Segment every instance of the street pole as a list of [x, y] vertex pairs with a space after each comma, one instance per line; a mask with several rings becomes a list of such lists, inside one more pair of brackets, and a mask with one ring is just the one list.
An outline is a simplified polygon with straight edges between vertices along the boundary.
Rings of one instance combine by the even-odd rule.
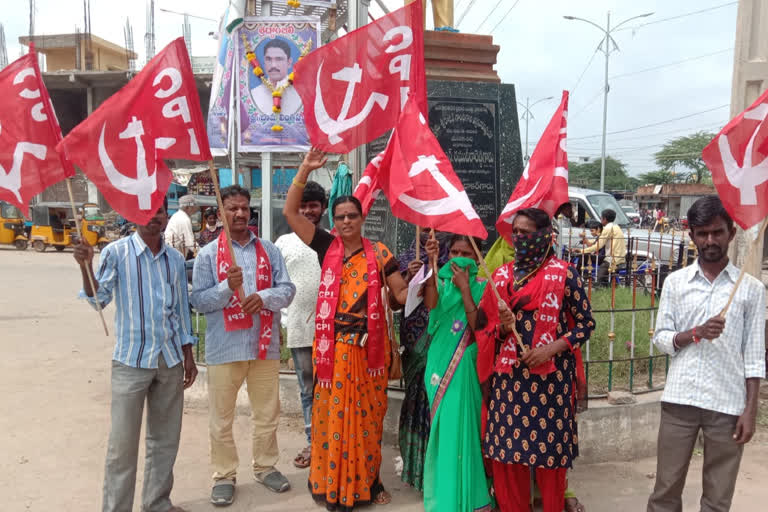
[[610, 20], [610, 10], [607, 14], [606, 29], [587, 19], [571, 16], [564, 16], [565, 19], [581, 21], [585, 22], [599, 29], [604, 35], [604, 46], [602, 50], [605, 55], [604, 99], [603, 110], [602, 137], [601, 165], [600, 184], [600, 191], [604, 193], [605, 185], [606, 143], [607, 131], [607, 105], [609, 89], [608, 77], [609, 59], [611, 51], [611, 44], [618, 51], [619, 47], [611, 35], [611, 30], [615, 31], [621, 26], [633, 20], [650, 16], [654, 14], [653, 12], [643, 14], [626, 19], [611, 29]]
[[607, 12], [607, 20], [604, 51], [605, 55], [604, 99], [603, 104], [602, 138], [601, 164], [600, 183], [600, 192], [604, 192], [605, 188], [606, 147], [607, 127], [607, 107], [609, 87], [608, 78], [610, 47], [610, 11]]

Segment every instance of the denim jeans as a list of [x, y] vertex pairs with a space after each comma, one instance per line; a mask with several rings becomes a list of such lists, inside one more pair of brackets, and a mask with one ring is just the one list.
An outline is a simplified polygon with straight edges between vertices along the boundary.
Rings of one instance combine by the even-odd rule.
[[313, 388], [314, 384], [313, 379], [312, 352], [312, 347], [303, 347], [299, 348], [291, 348], [291, 352], [298, 381], [300, 393], [302, 408], [305, 424], [305, 432], [307, 437], [308, 443], [311, 442], [311, 424], [313, 397]]

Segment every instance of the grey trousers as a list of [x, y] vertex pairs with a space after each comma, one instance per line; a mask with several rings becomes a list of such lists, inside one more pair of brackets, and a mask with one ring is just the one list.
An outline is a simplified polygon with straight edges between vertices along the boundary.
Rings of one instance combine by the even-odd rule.
[[684, 487], [690, 460], [699, 431], [703, 432], [704, 448], [703, 473], [703, 492], [700, 503], [700, 512], [729, 512], [734, 491], [743, 450], [743, 445], [736, 444], [732, 437], [738, 417], [695, 407], [661, 402], [661, 421], [658, 438], [657, 469], [655, 487], [647, 506], [647, 512], [682, 512], [682, 492]]
[[113, 361], [111, 379], [112, 394], [111, 411], [111, 426], [106, 461], [102, 511], [107, 512], [132, 512], [141, 426], [145, 399], [147, 404], [146, 449], [145, 471], [142, 498], [142, 510], [146, 512], [167, 512], [171, 507], [170, 495], [173, 484], [173, 469], [179, 445], [183, 410], [183, 363], [168, 369], [162, 354], [157, 369], [144, 369], [132, 367]]

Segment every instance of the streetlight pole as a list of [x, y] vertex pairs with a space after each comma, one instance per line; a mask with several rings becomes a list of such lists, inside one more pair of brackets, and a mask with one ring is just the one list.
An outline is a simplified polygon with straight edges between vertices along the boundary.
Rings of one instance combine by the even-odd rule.
[[[611, 51], [619, 51], [619, 47], [611, 35], [611, 32], [616, 30], [624, 24], [636, 19], [651, 16], [653, 12], [643, 14], [626, 19], [614, 27], [611, 27], [610, 10], [607, 14], [606, 28], [604, 28], [589, 20], [572, 16], [564, 16], [565, 19], [581, 21], [585, 22], [599, 29], [604, 34], [604, 38], [599, 47], [605, 55], [604, 97], [603, 108], [602, 137], [601, 165], [600, 182], [600, 191], [604, 193], [605, 185], [606, 149], [607, 125], [607, 107], [609, 88], [608, 78], [609, 58]], [[610, 48], [613, 44], [613, 50]]]
[[525, 121], [525, 153], [524, 160], [527, 162], [529, 159], [529, 140], [528, 135], [529, 121], [534, 118], [534, 117], [530, 109], [537, 104], [543, 101], [554, 99], [553, 95], [548, 97], [542, 98], [536, 101], [532, 104], [530, 104], [530, 98], [526, 96], [526, 104], [524, 105], [518, 101], [518, 103], [524, 110], [522, 117]]

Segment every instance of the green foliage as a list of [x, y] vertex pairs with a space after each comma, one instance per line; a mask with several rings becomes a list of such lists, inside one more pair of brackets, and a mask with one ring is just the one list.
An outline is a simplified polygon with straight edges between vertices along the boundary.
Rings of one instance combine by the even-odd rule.
[[687, 175], [680, 175], [670, 170], [660, 170], [644, 173], [638, 176], [638, 179], [642, 185], [661, 185], [681, 182], [684, 181]]
[[711, 179], [710, 172], [701, 157], [702, 150], [715, 137], [714, 133], [701, 131], [693, 134], [673, 139], [664, 145], [661, 150], [654, 155], [656, 163], [663, 171], [674, 171], [683, 177], [682, 181], [699, 183], [706, 182]]
[[[569, 184], [586, 188], [599, 190], [600, 182], [601, 159], [598, 158], [586, 163], [573, 162], [569, 162]], [[606, 159], [605, 180], [605, 190], [635, 190], [640, 183], [637, 179], [628, 175], [625, 164], [607, 155]]]

